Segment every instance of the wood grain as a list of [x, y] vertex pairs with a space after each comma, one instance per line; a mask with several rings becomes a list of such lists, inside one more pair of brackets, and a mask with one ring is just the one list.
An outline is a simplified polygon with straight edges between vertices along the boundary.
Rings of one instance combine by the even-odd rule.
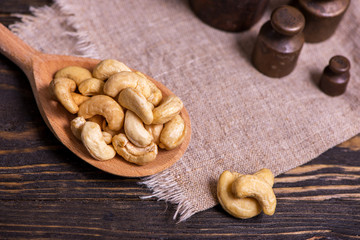
[[[84, 162], [63, 146], [47, 128], [36, 105], [28, 80], [18, 67], [0, 55], [0, 239], [281, 239], [360, 239], [360, 143], [353, 139], [327, 151], [312, 161], [277, 177], [274, 188], [278, 201], [276, 212], [273, 216], [260, 215], [249, 220], [239, 220], [230, 216], [219, 206], [197, 214], [185, 222], [177, 224], [172, 218], [176, 210], [174, 206], [152, 198], [144, 200], [139, 198], [151, 194], [144, 186], [138, 184], [139, 179], [119, 177], [104, 173]], [[6, 6], [13, 12], [28, 13], [28, 7], [33, 1], [6, 1]], [[0, 1], [0, 22], [14, 21], [10, 17], [3, 21], [2, 14], [8, 14]], [[37, 0], [36, 5], [51, 4], [46, 0]]]

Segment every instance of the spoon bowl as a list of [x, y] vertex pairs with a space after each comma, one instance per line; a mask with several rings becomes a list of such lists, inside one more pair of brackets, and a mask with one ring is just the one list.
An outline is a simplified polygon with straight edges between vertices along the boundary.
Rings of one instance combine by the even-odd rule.
[[[69, 66], [78, 66], [86, 68], [91, 71], [100, 60], [96, 59], [69, 56], [45, 54], [37, 51], [22, 41], [4, 26], [0, 24], [0, 52], [16, 64], [23, 70], [30, 82], [33, 93], [35, 97], [38, 108], [45, 122], [49, 128], [60, 141], [71, 151], [80, 158], [97, 168], [109, 173], [116, 175], [128, 177], [139, 177], [152, 175], [162, 171], [174, 164], [184, 153], [190, 141], [191, 131], [191, 127], [189, 115], [185, 107], [181, 111], [181, 115], [185, 123], [188, 130], [183, 143], [178, 147], [169, 151], [159, 149], [159, 152], [155, 160], [143, 166], [136, 165], [126, 161], [117, 154], [115, 158], [105, 161], [99, 161], [94, 159], [88, 152], [82, 142], [74, 137], [70, 128], [70, 121], [77, 116], [68, 112], [61, 104], [53, 100], [52, 95], [49, 89], [49, 85], [55, 73], [62, 68]], [[167, 96], [173, 93], [162, 84], [147, 76], [162, 92], [163, 96]]]

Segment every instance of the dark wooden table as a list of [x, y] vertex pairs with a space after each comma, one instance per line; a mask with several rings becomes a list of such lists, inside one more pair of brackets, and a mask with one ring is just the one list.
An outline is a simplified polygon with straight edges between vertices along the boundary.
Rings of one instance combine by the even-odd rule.
[[[281, 175], [276, 179], [275, 190], [278, 200], [275, 216], [262, 215], [246, 220], [239, 220], [231, 217], [219, 206], [197, 214], [185, 222], [177, 223], [171, 218], [175, 212], [175, 206], [155, 199], [142, 200], [138, 197], [150, 195], [150, 191], [138, 184], [139, 179], [122, 178], [104, 173], [83, 162], [63, 146], [47, 128], [38, 110], [29, 84], [25, 76], [18, 67], [0, 54], [0, 235], [0, 239], [132, 239], [267, 239], [360, 239], [360, 136], [355, 137], [339, 146], [329, 150], [317, 158], [306, 164]], [[29, 6], [39, 6], [52, 4], [50, 0], [0, 0], [0, 22], [7, 26], [17, 20], [11, 13], [29, 13]]]

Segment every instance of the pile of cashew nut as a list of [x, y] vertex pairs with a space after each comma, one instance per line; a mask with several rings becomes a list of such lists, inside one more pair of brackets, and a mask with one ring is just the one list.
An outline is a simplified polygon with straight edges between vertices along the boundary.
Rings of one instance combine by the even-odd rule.
[[274, 182], [274, 176], [269, 169], [265, 168], [251, 175], [243, 175], [236, 172], [224, 171], [220, 176], [217, 186], [217, 196], [221, 205], [228, 213], [237, 218], [245, 219], [254, 217], [261, 213], [262, 210], [266, 215], [273, 215], [276, 207], [276, 197], [272, 189]]
[[183, 141], [187, 131], [185, 123], [180, 114], [183, 104], [178, 96], [172, 95], [163, 98], [161, 90], [141, 72], [133, 71], [121, 62], [111, 59], [106, 59], [97, 64], [91, 73], [88, 69], [77, 66], [70, 66], [59, 70], [50, 84], [51, 91], [55, 99], [63, 105], [68, 112], [78, 115], [70, 122], [71, 130], [76, 138], [80, 139], [91, 156], [98, 160], [104, 161], [114, 158], [116, 153], [129, 162], [139, 165], [144, 165], [154, 160], [158, 153], [158, 147], [167, 150], [171, 150], [179, 146]]

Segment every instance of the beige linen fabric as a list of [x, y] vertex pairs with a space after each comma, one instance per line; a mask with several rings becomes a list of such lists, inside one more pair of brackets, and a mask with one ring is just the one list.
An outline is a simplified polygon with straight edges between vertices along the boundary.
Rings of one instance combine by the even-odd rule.
[[[189, 147], [182, 159], [170, 168], [145, 180], [145, 184], [152, 190], [155, 197], [177, 204], [181, 221], [195, 213], [217, 205], [216, 192], [216, 183], [219, 176], [224, 170], [237, 171], [243, 173], [251, 173], [265, 167], [271, 169], [276, 175], [307, 162], [328, 149], [357, 134], [360, 129], [360, 86], [359, 73], [360, 6], [353, 2], [334, 36], [325, 42], [317, 44], [305, 44], [295, 70], [288, 76], [281, 79], [271, 79], [254, 70], [249, 60], [256, 36], [262, 24], [267, 20], [272, 9], [287, 1], [273, 1], [269, 9], [260, 22], [249, 31], [237, 34], [223, 32], [209, 27], [196, 18], [189, 8], [187, 1], [173, 0], [109, 0], [105, 1], [91, 0], [82, 1], [58, 0], [57, 5], [33, 10], [36, 17], [23, 17], [23, 23], [12, 25], [12, 30], [33, 47], [47, 53], [83, 55], [101, 59], [114, 58], [124, 62], [130, 67], [143, 71], [164, 84], [182, 99], [191, 117], [192, 129], [192, 137]], [[351, 72], [352, 76], [347, 92], [341, 96], [332, 98], [325, 95], [317, 87], [315, 83], [330, 58], [338, 53], [349, 58], [352, 64]]]

